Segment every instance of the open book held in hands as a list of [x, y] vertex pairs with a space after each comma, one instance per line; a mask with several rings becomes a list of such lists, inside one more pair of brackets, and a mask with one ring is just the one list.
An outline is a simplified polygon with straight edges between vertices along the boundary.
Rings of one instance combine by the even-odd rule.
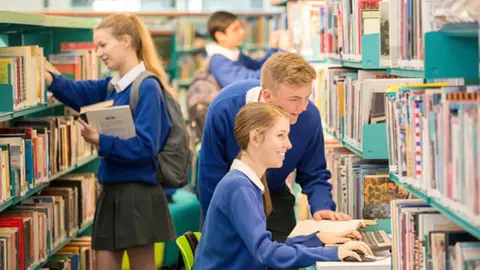
[[96, 128], [100, 134], [103, 134], [117, 137], [121, 139], [127, 139], [136, 136], [136, 133], [131, 112], [129, 105], [119, 106], [113, 106], [113, 100], [108, 100], [103, 102], [83, 107], [79, 113], [80, 117], [87, 120], [87, 122]]

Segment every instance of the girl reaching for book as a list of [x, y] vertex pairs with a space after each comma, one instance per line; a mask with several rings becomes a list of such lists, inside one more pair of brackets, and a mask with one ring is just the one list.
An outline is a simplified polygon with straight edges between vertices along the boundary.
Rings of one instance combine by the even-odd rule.
[[[238, 112], [235, 121], [235, 136], [241, 150], [228, 172], [216, 187], [209, 207], [207, 212], [202, 234], [195, 256], [195, 269], [253, 269], [305, 267], [313, 264], [317, 261], [337, 261], [349, 256], [353, 256], [360, 260], [359, 256], [353, 250], [359, 250], [367, 255], [373, 254], [364, 242], [350, 241], [350, 238], [360, 238], [358, 231], [349, 231], [339, 234], [322, 232], [309, 235], [290, 238], [284, 243], [272, 242], [271, 233], [266, 230], [266, 218], [272, 210], [269, 192], [264, 175], [267, 169], [281, 167], [288, 150], [292, 147], [288, 137], [290, 126], [288, 114], [282, 108], [272, 104], [254, 102], [246, 105]], [[345, 243], [339, 246], [327, 248], [322, 246], [322, 244]]]
[[[133, 118], [136, 136], [127, 139], [101, 134], [92, 126], [80, 120], [83, 127], [82, 134], [86, 141], [96, 146], [100, 160], [98, 179], [103, 188], [97, 203], [92, 236], [92, 246], [95, 251], [97, 269], [121, 269], [123, 255], [126, 250], [132, 269], [156, 269], [154, 258], [154, 243], [175, 240], [175, 235], [167, 203], [162, 187], [157, 181], [156, 154], [163, 148], [171, 128], [171, 124], [162, 92], [164, 87], [172, 96], [176, 96], [166, 84], [164, 71], [161, 66], [151, 37], [145, 26], [136, 15], [124, 14], [115, 14], [106, 18], [95, 28], [93, 37], [97, 55], [109, 69], [116, 69], [119, 75], [98, 80], [74, 81], [60, 75], [46, 72], [46, 79], [49, 89], [58, 100], [78, 111], [82, 107], [108, 100], [113, 100], [115, 106], [129, 105], [130, 90], [135, 79], [146, 70], [152, 72], [158, 77], [159, 81], [154, 78], [147, 78], [140, 84], [138, 101]], [[113, 85], [114, 91], [106, 91], [109, 84]]]

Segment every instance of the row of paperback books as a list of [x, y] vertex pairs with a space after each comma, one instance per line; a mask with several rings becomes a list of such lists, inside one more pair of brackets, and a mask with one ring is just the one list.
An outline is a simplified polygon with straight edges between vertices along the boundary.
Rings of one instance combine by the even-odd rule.
[[[3, 78], [0, 84], [0, 88], [4, 93], [5, 97], [11, 97], [11, 100], [6, 100], [1, 103], [0, 111], [7, 112], [17, 111], [28, 108], [47, 103], [47, 96], [45, 82], [45, 66], [53, 67], [61, 73], [68, 77], [78, 80], [95, 79], [99, 78], [105, 67], [99, 61], [95, 54], [95, 47], [93, 43], [87, 42], [62, 42], [60, 45], [60, 52], [48, 55], [48, 61], [44, 56], [44, 48], [37, 45], [29, 46], [12, 46], [0, 48], [0, 64], [2, 68]], [[12, 95], [5, 95], [10, 91]]]
[[388, 170], [388, 165], [385, 161], [375, 160], [365, 160], [353, 153], [342, 145], [333, 141], [327, 134], [325, 149], [328, 168], [332, 175], [330, 182], [333, 187], [332, 192], [332, 196], [337, 205], [337, 211], [345, 213], [356, 219], [386, 219], [390, 218], [390, 201], [394, 199], [407, 199], [410, 193], [389, 179]]
[[0, 178], [0, 202], [5, 202], [9, 200], [13, 197], [19, 197], [23, 196], [30, 190], [42, 184], [49, 182], [51, 178], [57, 174], [70, 168], [76, 164], [92, 156], [94, 152], [93, 146], [86, 142], [81, 135], [80, 124], [74, 120], [74, 116], [52, 116], [48, 117], [37, 117], [25, 118], [21, 120], [15, 120], [12, 127], [8, 127], [0, 128], [0, 146], [2, 153], [0, 156], [1, 171]]
[[480, 241], [465, 231], [435, 209], [421, 200], [414, 199], [410, 200], [391, 200], [393, 250], [392, 248], [392, 269], [406, 270], [415, 269], [463, 270], [479, 269], [480, 265]]
[[480, 151], [479, 145], [480, 140], [478, 126], [480, 115], [480, 86], [445, 86], [445, 84], [434, 84], [421, 86], [391, 86], [389, 91], [385, 97], [386, 120], [390, 166], [390, 172], [399, 176], [400, 180], [423, 191], [431, 197], [436, 198], [453, 210], [468, 216], [474, 223], [480, 226]]
[[358, 62], [362, 60], [362, 35], [379, 34], [380, 50], [379, 55], [382, 67], [390, 67], [422, 70], [424, 66], [424, 39], [425, 33], [437, 30], [441, 27], [441, 23], [435, 17], [435, 13], [441, 9], [446, 0], [430, 0], [426, 1], [404, 0], [326, 0], [322, 1], [308, 1], [288, 2], [287, 6], [288, 26], [292, 37], [294, 50], [303, 55], [316, 58], [327, 58], [339, 60], [346, 60]]
[[99, 190], [97, 179], [93, 173], [78, 174], [74, 172], [52, 182], [49, 187], [39, 193], [24, 200], [19, 204], [0, 213], [0, 264], [6, 269], [29, 269], [47, 260], [54, 250], [68, 238], [75, 237], [78, 230], [91, 222], [94, 216], [96, 200]]

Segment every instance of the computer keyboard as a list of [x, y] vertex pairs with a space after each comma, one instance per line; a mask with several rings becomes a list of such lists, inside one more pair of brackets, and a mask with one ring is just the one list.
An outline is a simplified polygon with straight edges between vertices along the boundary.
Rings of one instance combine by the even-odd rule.
[[362, 236], [362, 241], [366, 243], [370, 248], [373, 252], [377, 252], [386, 250], [390, 250], [392, 245], [391, 239], [387, 233], [383, 230], [378, 230], [374, 231], [359, 231]]

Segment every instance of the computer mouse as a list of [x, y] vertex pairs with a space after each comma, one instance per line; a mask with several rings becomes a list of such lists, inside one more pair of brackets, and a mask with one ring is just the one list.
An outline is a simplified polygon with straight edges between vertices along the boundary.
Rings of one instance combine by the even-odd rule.
[[[359, 254], [359, 255], [362, 260], [362, 262], [375, 262], [376, 260], [377, 259], [373, 256], [366, 256], [362, 254]], [[343, 261], [350, 262], [361, 262], [357, 260], [358, 259], [352, 256], [348, 256], [343, 259]]]

